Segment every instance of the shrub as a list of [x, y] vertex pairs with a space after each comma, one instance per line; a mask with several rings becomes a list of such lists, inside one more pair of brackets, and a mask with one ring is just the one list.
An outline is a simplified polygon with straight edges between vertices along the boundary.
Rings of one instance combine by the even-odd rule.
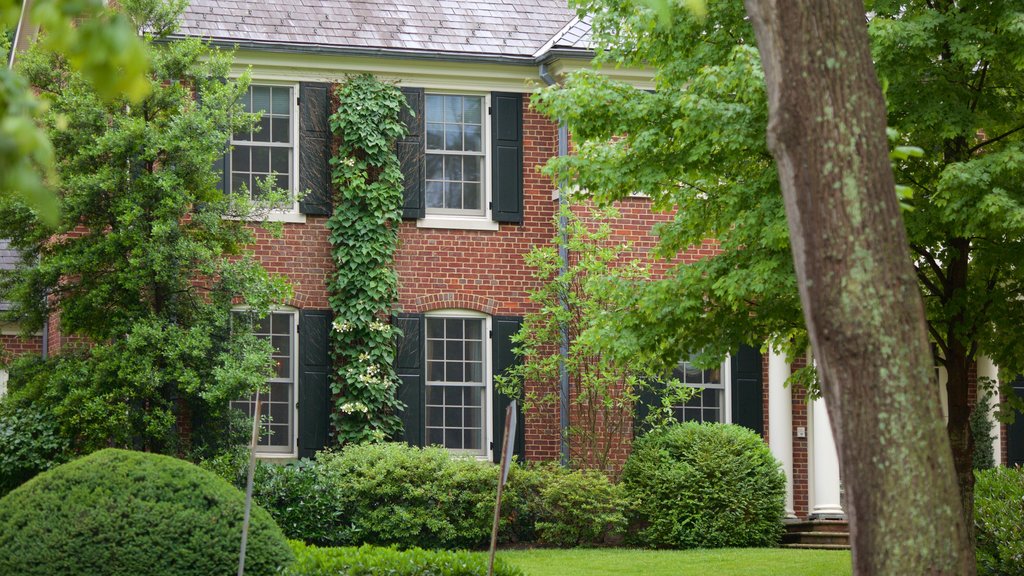
[[47, 413], [30, 407], [1, 406], [0, 411], [0, 498], [4, 495], [39, 473], [66, 461], [70, 449], [68, 440], [61, 434], [59, 427]]
[[405, 547], [420, 546], [431, 548], [471, 548], [484, 546], [489, 540], [498, 472], [498, 467], [477, 460], [457, 457], [442, 448], [412, 448], [403, 444], [348, 445], [340, 453], [326, 453], [318, 456], [320, 480], [330, 492], [338, 507], [337, 519], [344, 519], [338, 526], [332, 544], [347, 545], [364, 543]]
[[627, 522], [624, 512], [629, 506], [623, 487], [612, 483], [602, 472], [591, 470], [571, 471], [556, 465], [546, 465], [536, 468], [539, 476], [533, 492], [523, 495], [534, 516], [537, 543], [547, 545], [565, 547], [604, 543], [617, 538], [623, 534]]
[[[427, 551], [417, 548], [402, 551], [365, 545], [361, 547], [333, 548], [319, 548], [292, 541], [291, 545], [298, 560], [283, 574], [290, 576], [372, 576], [380, 574], [395, 576], [485, 576], [487, 572], [487, 557], [466, 552], [440, 551]], [[494, 574], [498, 576], [522, 576], [521, 570], [508, 565], [496, 558]]]
[[[43, 473], [0, 499], [0, 574], [40, 575], [203, 575], [233, 573], [237, 568], [244, 500], [244, 495], [221, 479], [182, 460], [153, 454], [106, 449]], [[294, 558], [279, 528], [265, 511], [255, 506], [252, 511], [246, 566], [247, 574], [273, 574]]]
[[1024, 469], [1018, 468], [995, 468], [976, 472], [975, 501], [976, 551], [979, 575], [1024, 576]]
[[783, 528], [785, 477], [778, 464], [761, 438], [750, 430], [734, 425], [683, 423], [657, 430], [637, 439], [623, 470], [623, 484], [635, 504], [632, 516], [635, 532], [631, 537], [634, 544], [662, 548], [773, 546], [779, 542]]

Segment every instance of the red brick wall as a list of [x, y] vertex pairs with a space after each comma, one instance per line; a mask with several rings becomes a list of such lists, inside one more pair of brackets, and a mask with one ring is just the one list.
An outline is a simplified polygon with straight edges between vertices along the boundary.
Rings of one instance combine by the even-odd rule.
[[[808, 405], [806, 399], [806, 390], [801, 386], [794, 386], [792, 390], [793, 462], [793, 471], [794, 513], [799, 519], [808, 516], [810, 508], [809, 495], [809, 457], [807, 439], [810, 434], [808, 427]], [[806, 366], [806, 358], [799, 358], [791, 366], [793, 371]], [[798, 438], [796, 433], [797, 427], [803, 427], [806, 433], [804, 438]]]
[[6, 363], [15, 357], [27, 354], [40, 354], [42, 350], [42, 336], [32, 336], [28, 338], [22, 338], [16, 335], [1, 334], [0, 337], [0, 364]]
[[277, 238], [261, 228], [255, 229], [256, 242], [251, 248], [257, 258], [270, 273], [286, 276], [294, 288], [294, 296], [289, 304], [297, 308], [325, 309], [330, 307], [327, 300], [326, 283], [329, 273], [333, 269], [325, 217], [308, 216], [305, 224], [287, 223], [283, 225], [282, 237]]

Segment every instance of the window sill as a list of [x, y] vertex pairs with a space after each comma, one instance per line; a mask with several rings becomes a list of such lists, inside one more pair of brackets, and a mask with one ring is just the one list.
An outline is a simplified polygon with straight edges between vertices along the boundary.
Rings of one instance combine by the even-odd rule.
[[487, 231], [495, 231], [499, 230], [499, 223], [492, 220], [481, 217], [436, 216], [428, 216], [417, 221], [417, 228], [440, 229], [472, 230]]
[[249, 222], [276, 222], [306, 224], [307, 218], [305, 214], [297, 212], [275, 211], [270, 211], [264, 219], [258, 218], [243, 218], [235, 216], [223, 216], [222, 218], [226, 220], [243, 220]]
[[297, 453], [262, 452], [257, 449], [256, 454], [256, 458], [260, 460], [278, 462], [295, 461], [299, 459]]
[[306, 224], [306, 215], [302, 213], [296, 212], [272, 211], [267, 216], [266, 220], [270, 222], [276, 222], [295, 223]]

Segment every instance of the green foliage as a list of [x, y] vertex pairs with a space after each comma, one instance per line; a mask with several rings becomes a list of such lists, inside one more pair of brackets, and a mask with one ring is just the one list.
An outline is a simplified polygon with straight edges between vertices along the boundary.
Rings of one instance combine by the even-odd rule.
[[[630, 246], [615, 239], [613, 227], [618, 214], [615, 210], [589, 210], [582, 205], [571, 207], [566, 205], [559, 216], [556, 227], [565, 231], [565, 244], [572, 255], [572, 262], [564, 269], [559, 253], [561, 234], [556, 234], [550, 245], [534, 248], [524, 258], [539, 286], [530, 292], [530, 300], [538, 305], [538, 310], [527, 314], [521, 329], [513, 338], [517, 353], [526, 360], [496, 379], [502, 392], [524, 400], [524, 409], [530, 410], [539, 405], [556, 405], [559, 401], [559, 370], [563, 357], [559, 351], [564, 329], [569, 334], [568, 353], [564, 359], [572, 402], [571, 426], [565, 431], [573, 466], [609, 471], [613, 468], [612, 452], [632, 432], [633, 418], [640, 391], [654, 378], [667, 371], [669, 367], [650, 354], [621, 340], [631, 337], [595, 329], [604, 320], [616, 318], [635, 304], [635, 285], [649, 280], [649, 271], [641, 261], [629, 254]], [[684, 402], [690, 391], [681, 387], [673, 387], [677, 393], [672, 401], [677, 404]], [[524, 382], [540, 383], [539, 387], [526, 391]]]
[[[47, 32], [39, 40], [46, 48], [63, 54], [69, 66], [80, 73], [105, 99], [112, 100], [126, 96], [135, 104], [146, 96], [151, 87], [144, 77], [150, 62], [138, 31], [145, 22], [131, 18], [129, 13], [110, 11], [102, 0], [87, 0], [72, 2], [57, 0], [41, 0], [32, 3], [29, 21]], [[55, 151], [46, 132], [36, 122], [44, 117], [47, 106], [36, 98], [22, 76], [6, 67], [10, 40], [5, 32], [16, 27], [21, 10], [21, 2], [16, 0], [0, 0], [0, 52], [4, 57], [4, 66], [0, 67], [0, 200], [13, 195], [31, 207], [44, 222], [53, 225], [58, 219], [58, 204], [49, 186], [56, 182]], [[138, 4], [138, 0], [121, 4]]]
[[67, 439], [61, 434], [58, 426], [47, 413], [28, 407], [18, 407], [10, 406], [6, 403], [0, 403], [0, 498], [37, 474], [61, 463], [66, 460], [69, 448]]
[[536, 492], [524, 494], [527, 499], [535, 498], [536, 531], [538, 544], [560, 547], [572, 547], [584, 545], [597, 545], [613, 542], [624, 534], [626, 527], [626, 511], [630, 505], [622, 485], [612, 483], [607, 476], [597, 470], [582, 470], [572, 471], [552, 464], [537, 469], [540, 476]]
[[641, 90], [592, 70], [570, 74], [562, 86], [540, 90], [532, 102], [543, 113], [566, 122], [573, 136], [577, 154], [552, 160], [545, 170], [561, 182], [585, 189], [598, 204], [606, 204], [638, 192], [649, 196], [654, 210], [676, 210], [672, 221], [658, 227], [661, 255], [671, 258], [691, 247], [718, 248], [715, 258], [683, 259], [661, 280], [634, 284], [631, 305], [594, 323], [603, 351], [628, 357], [634, 350], [659, 355], [666, 367], [699, 350], [709, 365], [720, 363], [726, 354], [747, 343], [778, 342], [792, 358], [804, 352], [808, 346], [793, 268], [784, 208], [773, 159], [766, 147], [767, 108], [763, 71], [742, 2], [708, 1], [706, 17], [697, 18], [687, 9], [674, 8], [671, 26], [659, 26], [657, 13], [624, 0], [584, 0], [575, 7], [592, 15], [598, 65], [648, 67], [654, 70], [654, 93]]
[[[416, 548], [400, 551], [394, 549], [369, 546], [340, 548], [319, 548], [292, 541], [291, 545], [297, 560], [284, 574], [291, 576], [371, 576], [382, 574], [397, 576], [484, 576], [488, 574], [487, 557], [462, 551], [429, 551]], [[502, 576], [522, 576], [522, 571], [505, 563], [500, 558], [495, 561], [494, 575]]]
[[329, 301], [335, 316], [331, 337], [334, 371], [330, 380], [336, 408], [330, 413], [339, 444], [395, 438], [402, 429], [398, 412], [405, 407], [397, 400], [398, 378], [393, 369], [397, 331], [388, 321], [394, 303], [397, 299], [397, 275], [393, 266], [403, 199], [403, 179], [394, 143], [407, 133], [399, 118], [400, 111], [406, 106], [404, 97], [397, 88], [365, 74], [349, 78], [337, 87], [338, 108], [330, 119], [331, 128], [339, 142], [337, 153], [331, 160], [334, 189], [334, 212], [327, 222], [335, 269], [328, 281]]
[[[59, 315], [62, 334], [90, 344], [55, 359], [25, 380], [12, 369], [10, 390], [15, 398], [31, 395], [56, 417], [80, 452], [107, 446], [133, 447], [172, 453], [187, 449], [178, 445], [177, 418], [185, 413], [205, 422], [213, 437], [223, 436], [230, 417], [228, 402], [263, 385], [271, 367], [269, 344], [250, 335], [243, 322], [230, 325], [233, 304], [245, 304], [260, 316], [291, 293], [283, 278], [272, 278], [243, 247], [253, 241], [252, 226], [243, 220], [263, 218], [267, 209], [224, 197], [216, 188], [218, 177], [211, 169], [232, 134], [252, 124], [256, 117], [244, 113], [238, 97], [246, 91], [247, 79], [223, 83], [230, 70], [231, 55], [212, 50], [198, 40], [153, 43], [153, 38], [171, 31], [161, 27], [145, 40], [153, 71], [145, 78], [148, 94], [136, 103], [122, 97], [106, 101], [63, 59], [37, 46], [20, 59], [20, 71], [51, 103], [44, 119], [60, 162], [58, 195], [64, 217], [56, 229], [43, 225], [35, 212], [16, 199], [0, 200], [0, 227], [26, 258], [21, 267], [0, 279], [0, 297], [17, 305], [9, 315], [27, 331], [39, 329], [50, 315]], [[153, 0], [120, 3], [135, 23], [173, 25], [167, 5]]]
[[471, 548], [484, 546], [489, 540], [499, 468], [476, 460], [453, 457], [448, 451], [438, 448], [411, 448], [403, 444], [349, 445], [338, 454], [320, 456], [324, 484], [333, 494], [345, 524], [337, 527], [335, 544], [365, 543], [406, 547], [421, 546], [429, 548]]
[[[317, 462], [301, 460], [296, 463], [282, 465], [260, 462], [254, 480], [254, 500], [270, 512], [287, 537], [311, 543], [328, 544], [335, 541], [337, 528], [348, 522], [336, 501], [335, 494], [326, 480], [326, 476], [317, 469]], [[239, 478], [240, 484], [245, 480], [244, 475]], [[245, 467], [237, 469], [244, 472]]]
[[630, 498], [636, 502], [633, 515], [636, 531], [630, 535], [634, 544], [656, 548], [695, 548], [776, 546], [782, 536], [785, 492], [785, 476], [765, 443], [755, 432], [734, 425], [684, 423], [672, 427], [654, 431], [636, 440], [632, 452], [624, 467], [622, 481]]
[[995, 456], [993, 446], [994, 437], [993, 432], [994, 423], [990, 415], [989, 404], [990, 392], [979, 397], [970, 415], [970, 428], [975, 441], [975, 446], [973, 454], [973, 462], [972, 469], [977, 470], [986, 470], [995, 467]]
[[[245, 495], [217, 477], [183, 461], [166, 456], [109, 449], [95, 453], [41, 474], [0, 500], [0, 574], [44, 575], [203, 575], [232, 573], [237, 566]], [[252, 511], [246, 561], [246, 574], [274, 574], [294, 558], [282, 534], [267, 513], [256, 506]]]
[[977, 542], [976, 550], [979, 574], [985, 576], [1024, 576], [1024, 468], [998, 468], [976, 472], [975, 501], [975, 526]]
[[[303, 460], [286, 466], [259, 462], [254, 479], [254, 500], [269, 511], [288, 537], [321, 546], [352, 546], [366, 544], [444, 548], [484, 548], [490, 535], [498, 469], [490, 462], [461, 458], [439, 448], [422, 449], [401, 444], [352, 444], [337, 452], [321, 452], [315, 461]], [[537, 543], [563, 546], [598, 545], [619, 539], [625, 527], [625, 511], [629, 505], [622, 488], [597, 471], [571, 471], [555, 466], [513, 466], [503, 496], [499, 543]], [[245, 454], [232, 452], [204, 462], [203, 466], [242, 488], [245, 482]]]

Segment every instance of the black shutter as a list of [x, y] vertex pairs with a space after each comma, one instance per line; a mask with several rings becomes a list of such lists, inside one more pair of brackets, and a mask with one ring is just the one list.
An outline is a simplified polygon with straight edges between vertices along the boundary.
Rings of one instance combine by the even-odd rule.
[[396, 325], [404, 332], [397, 344], [395, 366], [397, 374], [401, 382], [398, 392], [398, 399], [406, 405], [401, 417], [404, 427], [403, 439], [412, 446], [424, 446], [424, 423], [423, 418], [425, 386], [425, 375], [424, 316], [420, 314], [401, 314], [396, 320]]
[[406, 125], [408, 132], [405, 138], [397, 142], [397, 153], [404, 179], [403, 219], [416, 219], [425, 217], [424, 185], [425, 177], [424, 156], [425, 152], [424, 135], [424, 90], [420, 88], [400, 88], [409, 106], [403, 107], [399, 119]]
[[660, 382], [647, 382], [647, 386], [640, 387], [634, 414], [633, 427], [634, 436], [637, 437], [650, 430], [646, 420], [652, 407], [660, 406], [662, 397], [664, 393], [664, 384]]
[[298, 405], [298, 449], [299, 457], [309, 458], [326, 445], [329, 438], [329, 426], [331, 403], [328, 375], [331, 365], [329, 355], [329, 334], [333, 312], [326, 310], [301, 310], [299, 316], [299, 375], [297, 399]]
[[523, 219], [523, 141], [522, 118], [522, 95], [517, 93], [506, 93], [494, 92], [491, 97], [492, 151], [493, 156], [492, 161], [492, 219], [498, 222], [521, 223]]
[[[1010, 467], [1017, 466], [1024, 466], [1024, 414], [1017, 412], [1014, 423], [1007, 426], [1007, 459], [1006, 466]], [[1015, 394], [1024, 399], [1024, 376], [1019, 376], [1009, 384]]]
[[[520, 363], [520, 359], [513, 351], [512, 336], [518, 332], [522, 324], [522, 317], [494, 317], [492, 323], [492, 337], [493, 375], [501, 374], [510, 367]], [[505, 424], [505, 418], [506, 410], [512, 399], [494, 390], [493, 399], [493, 421], [492, 440], [493, 458], [496, 463], [500, 461]], [[525, 460], [525, 425], [521, 404], [518, 404], [517, 427], [513, 453], [518, 456], [521, 462]]]
[[302, 82], [299, 88], [299, 192], [308, 192], [300, 202], [300, 212], [309, 215], [331, 215], [331, 172], [329, 164], [331, 153], [331, 133], [328, 119], [330, 112], [330, 83], [310, 83]]
[[759, 351], [752, 347], [744, 345], [732, 356], [732, 423], [747, 427], [764, 436], [762, 357]]

